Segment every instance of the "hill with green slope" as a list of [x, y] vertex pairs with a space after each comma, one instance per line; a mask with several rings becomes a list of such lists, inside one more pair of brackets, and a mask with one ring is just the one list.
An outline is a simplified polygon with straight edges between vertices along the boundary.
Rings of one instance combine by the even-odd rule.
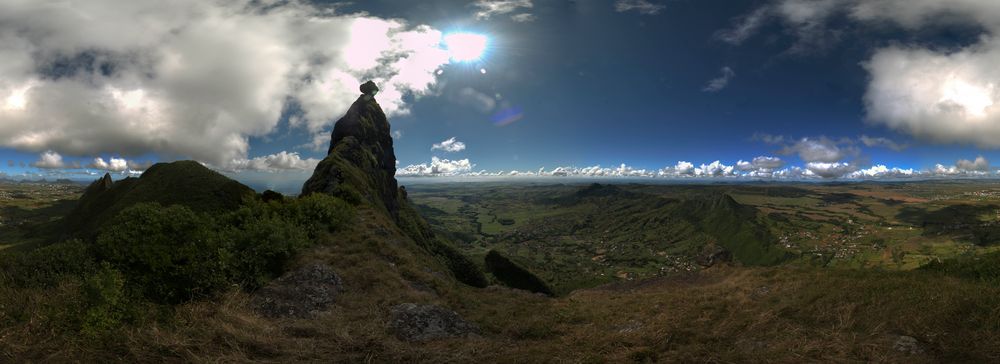
[[77, 205], [60, 224], [66, 233], [81, 235], [91, 235], [106, 222], [125, 209], [140, 203], [156, 203], [166, 206], [181, 205], [199, 212], [217, 212], [237, 209], [246, 198], [256, 195], [252, 189], [194, 161], [179, 161], [168, 163], [158, 163], [152, 166], [137, 178], [131, 177], [113, 182], [109, 174], [89, 185]]

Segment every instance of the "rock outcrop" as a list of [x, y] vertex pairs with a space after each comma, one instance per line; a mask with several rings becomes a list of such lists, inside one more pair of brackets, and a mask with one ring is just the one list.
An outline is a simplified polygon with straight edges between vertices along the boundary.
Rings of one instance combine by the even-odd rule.
[[325, 311], [335, 300], [343, 288], [342, 280], [329, 265], [314, 263], [293, 271], [289, 272], [255, 292], [251, 304], [264, 316], [275, 318], [281, 317], [308, 318], [319, 312]]
[[423, 341], [461, 337], [466, 337], [478, 335], [479, 331], [478, 327], [464, 320], [455, 312], [439, 306], [426, 304], [403, 303], [392, 307], [389, 328], [399, 339], [406, 341]]
[[362, 94], [352, 105], [346, 114], [335, 125], [328, 154], [318, 165], [313, 174], [305, 183], [302, 190], [302, 196], [314, 193], [326, 193], [350, 199], [358, 195], [384, 207], [394, 219], [398, 219], [399, 209], [399, 194], [397, 182], [394, 177], [396, 160], [388, 119], [374, 98], [377, 88], [370, 81], [362, 86]]

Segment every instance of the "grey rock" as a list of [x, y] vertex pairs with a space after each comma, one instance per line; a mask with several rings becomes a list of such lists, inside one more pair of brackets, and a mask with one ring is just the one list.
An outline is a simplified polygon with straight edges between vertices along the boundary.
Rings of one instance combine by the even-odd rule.
[[424, 341], [449, 338], [477, 336], [479, 332], [478, 327], [464, 320], [455, 312], [439, 306], [427, 304], [404, 303], [391, 307], [391, 316], [389, 327], [398, 338], [405, 341]]
[[252, 298], [251, 304], [264, 316], [275, 318], [281, 317], [308, 318], [319, 312], [325, 311], [335, 300], [341, 291], [343, 286], [341, 279], [330, 266], [318, 263], [313, 263], [285, 274], [257, 291]]
[[895, 350], [909, 354], [920, 354], [924, 353], [924, 350], [917, 339], [913, 337], [901, 335], [897, 337], [893, 347]]

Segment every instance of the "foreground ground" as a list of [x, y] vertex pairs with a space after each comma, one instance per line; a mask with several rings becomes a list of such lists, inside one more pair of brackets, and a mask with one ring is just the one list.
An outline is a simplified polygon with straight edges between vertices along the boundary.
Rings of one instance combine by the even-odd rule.
[[[593, 363], [612, 362], [993, 362], [1000, 360], [1000, 287], [996, 280], [931, 270], [910, 270], [906, 264], [866, 265], [829, 264], [838, 258], [812, 265], [795, 253], [787, 264], [771, 267], [753, 267], [734, 262], [646, 276], [613, 277], [553, 298], [495, 285], [479, 289], [460, 284], [440, 270], [441, 266], [412, 248], [383, 213], [361, 205], [354, 220], [299, 256], [293, 267], [313, 262], [329, 263], [343, 279], [344, 289], [332, 307], [312, 319], [267, 319], [251, 305], [253, 294], [234, 289], [213, 297], [172, 306], [143, 303], [136, 318], [100, 332], [80, 332], [81, 301], [93, 293], [87, 280], [67, 279], [50, 288], [26, 288], [0, 284], [0, 362], [80, 361], [89, 362], [455, 362]], [[480, 328], [476, 336], [420, 342], [402, 341], [388, 326], [391, 308], [399, 303], [433, 303], [450, 309]], [[906, 207], [926, 206], [929, 211], [964, 205], [991, 205], [989, 199], [975, 200], [960, 189], [952, 191], [965, 200], [934, 200], [932, 195], [894, 206], [896, 212], [875, 209], [876, 201], [914, 197], [909, 194], [861, 198], [853, 212], [843, 203], [824, 205], [831, 219], [787, 220], [771, 226], [778, 233], [796, 226], [830, 228], [868, 206], [888, 226], [909, 226], [900, 217]], [[839, 194], [843, 186], [814, 186], [808, 195], [792, 198], [798, 200], [760, 199], [755, 206], [762, 211], [769, 204], [789, 215], [817, 210], [823, 188]], [[972, 244], [970, 260], [988, 252], [993, 245], [968, 243], [958, 231], [947, 230], [938, 234], [907, 237], [957, 245]], [[467, 241], [467, 250], [503, 247], [504, 241], [487, 239]], [[519, 215], [516, 222], [497, 229], [517, 229], [538, 225]], [[750, 204], [754, 193], [732, 193], [739, 202]], [[495, 195], [525, 193], [517, 187], [505, 190], [492, 187]], [[665, 186], [627, 186], [676, 193]], [[910, 246], [910, 240], [888, 241], [885, 246]], [[422, 190], [410, 196], [417, 202], [429, 200]], [[529, 208], [533, 199], [506, 199]], [[606, 260], [625, 267], [638, 260]], [[991, 187], [955, 185], [975, 191]], [[480, 192], [493, 206], [500, 201]], [[784, 206], [807, 202], [800, 210]], [[582, 186], [554, 186], [572, 191]], [[545, 214], [525, 207], [525, 213]]]

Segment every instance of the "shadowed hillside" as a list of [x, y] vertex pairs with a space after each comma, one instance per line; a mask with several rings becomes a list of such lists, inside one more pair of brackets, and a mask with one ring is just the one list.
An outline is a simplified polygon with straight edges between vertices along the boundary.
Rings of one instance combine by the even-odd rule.
[[253, 190], [194, 161], [179, 161], [170, 163], [158, 163], [152, 166], [138, 178], [130, 177], [114, 182], [108, 174], [88, 186], [75, 208], [65, 218], [61, 224], [66, 232], [84, 235], [93, 234], [96, 229], [123, 210], [140, 203], [158, 203], [166, 206], [178, 204], [200, 212], [218, 212], [236, 209], [247, 198], [255, 194]]

